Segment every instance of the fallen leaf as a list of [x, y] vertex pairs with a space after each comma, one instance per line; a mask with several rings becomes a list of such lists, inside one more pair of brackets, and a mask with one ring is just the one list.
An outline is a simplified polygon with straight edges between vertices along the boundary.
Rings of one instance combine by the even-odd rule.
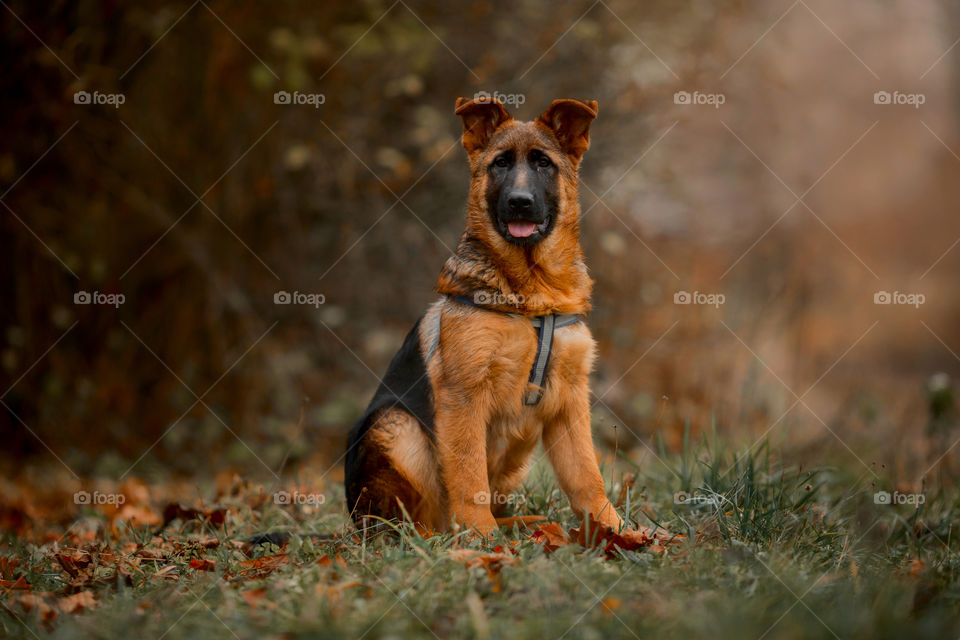
[[546, 553], [550, 553], [570, 543], [569, 538], [559, 523], [551, 522], [542, 525], [534, 531], [531, 537], [533, 541], [543, 546]]
[[514, 565], [517, 561], [514, 555], [500, 552], [488, 553], [473, 549], [455, 549], [447, 552], [450, 558], [463, 564], [468, 568], [480, 566], [486, 570], [489, 579], [494, 583], [493, 592], [500, 592], [500, 572], [504, 565]]
[[58, 598], [57, 603], [61, 611], [68, 614], [76, 613], [94, 608], [97, 604], [92, 591], [83, 591], [69, 596]]
[[259, 588], [257, 589], [241, 591], [240, 594], [247, 605], [255, 609], [265, 597], [266, 589], [264, 588]]
[[199, 558], [193, 558], [190, 562], [190, 568], [195, 570], [202, 571], [215, 571], [215, 562], [211, 560]]
[[159, 550], [155, 549], [149, 549], [144, 548], [137, 550], [136, 555], [140, 558], [150, 560], [156, 560], [165, 559], [167, 556], [167, 554]]
[[164, 528], [176, 519], [205, 521], [215, 526], [219, 526], [225, 523], [226, 515], [226, 509], [222, 508], [206, 511], [184, 507], [178, 503], [170, 503], [164, 508], [163, 515], [163, 522], [161, 528]]
[[14, 581], [10, 580], [0, 579], [0, 588], [16, 590], [26, 590], [31, 589], [31, 585], [21, 576]]
[[140, 525], [155, 526], [161, 524], [161, 518], [155, 511], [148, 506], [144, 505], [124, 504], [112, 517], [112, 521], [115, 522], [119, 520], [136, 525]]
[[612, 614], [614, 610], [619, 608], [621, 603], [618, 598], [610, 597], [612, 598], [606, 598], [601, 601], [601, 605], [604, 611], [608, 613]]
[[26, 593], [19, 596], [19, 601], [24, 610], [28, 613], [36, 611], [44, 622], [54, 621], [57, 617], [57, 611], [48, 604], [45, 596], [49, 594], [43, 592], [38, 592], [34, 593]]
[[141, 479], [130, 477], [119, 485], [118, 492], [125, 497], [126, 504], [144, 504], [149, 502], [150, 496], [150, 492], [148, 487]]
[[598, 522], [591, 518], [581, 526], [570, 530], [569, 533], [571, 538], [585, 548], [602, 548], [610, 559], [617, 556], [617, 549], [625, 551], [633, 551], [643, 548], [648, 548], [655, 552], [662, 553], [667, 545], [682, 541], [686, 537], [681, 535], [674, 535], [661, 529], [654, 531], [646, 527], [633, 528], [625, 529], [618, 533], [609, 526]]
[[289, 561], [289, 555], [284, 553], [270, 556], [266, 556], [254, 559], [242, 561], [239, 564], [243, 569], [232, 577], [244, 579], [259, 578], [268, 575]]
[[153, 574], [152, 578], [161, 578], [175, 581], [179, 580], [179, 576], [176, 572], [176, 564], [168, 564], [160, 569], [155, 573]]
[[71, 553], [65, 553], [57, 554], [56, 558], [63, 570], [73, 577], [79, 577], [90, 564], [92, 560], [90, 556], [84, 552], [79, 550], [75, 550]]
[[333, 585], [317, 584], [315, 588], [316, 594], [327, 597], [332, 604], [340, 601], [342, 591], [353, 587], [362, 586], [360, 582], [354, 581], [346, 581]]
[[15, 558], [2, 557], [0, 560], [0, 578], [10, 579], [14, 577], [13, 571], [19, 562], [19, 559]]
[[208, 549], [217, 548], [222, 543], [219, 539], [213, 536], [209, 536], [198, 541], [197, 544], [204, 548]]

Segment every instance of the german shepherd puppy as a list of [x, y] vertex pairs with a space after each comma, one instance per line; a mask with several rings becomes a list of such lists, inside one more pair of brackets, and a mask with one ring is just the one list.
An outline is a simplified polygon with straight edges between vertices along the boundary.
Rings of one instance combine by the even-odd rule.
[[557, 100], [533, 122], [517, 122], [497, 99], [457, 99], [455, 114], [463, 120], [462, 140], [471, 168], [466, 227], [455, 254], [444, 265], [436, 288], [441, 298], [431, 305], [406, 337], [364, 416], [349, 433], [345, 475], [348, 507], [358, 525], [367, 514], [389, 519], [406, 517], [436, 532], [460, 526], [486, 536], [495, 528], [506, 499], [524, 480], [535, 445], [541, 439], [563, 491], [580, 517], [589, 516], [618, 530], [624, 524], [607, 499], [592, 442], [588, 378], [595, 356], [595, 342], [581, 317], [590, 310], [591, 285], [579, 242], [578, 167], [589, 144], [589, 128], [598, 111], [597, 101]]

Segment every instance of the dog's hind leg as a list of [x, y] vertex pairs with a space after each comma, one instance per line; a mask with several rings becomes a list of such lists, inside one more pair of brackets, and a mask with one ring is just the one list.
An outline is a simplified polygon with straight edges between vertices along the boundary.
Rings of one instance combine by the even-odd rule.
[[364, 479], [357, 505], [350, 505], [354, 510], [354, 519], [358, 522], [367, 514], [386, 519], [402, 519], [406, 516], [414, 522], [433, 529], [443, 529], [443, 502], [432, 445], [415, 418], [401, 408], [386, 409], [376, 417], [361, 446], [359, 476]]

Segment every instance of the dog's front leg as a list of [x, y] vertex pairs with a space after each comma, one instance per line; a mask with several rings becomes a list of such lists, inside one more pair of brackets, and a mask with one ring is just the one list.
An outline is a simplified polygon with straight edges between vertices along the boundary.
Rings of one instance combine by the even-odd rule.
[[440, 392], [437, 401], [436, 427], [437, 443], [437, 453], [440, 464], [441, 477], [446, 493], [449, 515], [457, 524], [485, 535], [490, 534], [497, 526], [491, 511], [486, 445], [487, 412], [483, 410], [481, 398], [474, 397], [466, 403], [462, 403], [463, 396], [454, 391]]
[[572, 394], [555, 417], [544, 424], [543, 443], [561, 487], [569, 499], [574, 512], [582, 519], [586, 512], [595, 519], [618, 530], [623, 526], [623, 521], [607, 499], [592, 440], [588, 390], [585, 380]]

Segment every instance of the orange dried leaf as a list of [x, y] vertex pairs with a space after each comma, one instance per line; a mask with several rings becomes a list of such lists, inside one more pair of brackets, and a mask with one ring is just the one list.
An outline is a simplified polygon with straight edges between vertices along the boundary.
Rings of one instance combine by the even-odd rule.
[[513, 555], [504, 553], [486, 553], [472, 549], [456, 549], [447, 552], [449, 557], [454, 560], [463, 564], [469, 568], [480, 566], [485, 569], [491, 581], [497, 583], [499, 579], [499, 574], [503, 566], [516, 563], [516, 559]]
[[164, 508], [163, 515], [163, 522], [162, 526], [165, 527], [176, 519], [208, 521], [211, 525], [218, 526], [224, 524], [226, 517], [226, 509], [222, 508], [209, 511], [200, 510], [184, 507], [178, 503], [170, 503]]
[[9, 579], [14, 577], [13, 572], [20, 560], [16, 558], [1, 557], [0, 560], [0, 578], [5, 578]]
[[280, 554], [242, 561], [238, 564], [244, 568], [234, 577], [247, 579], [263, 577], [271, 573], [289, 561], [289, 554]]
[[665, 546], [683, 540], [685, 536], [673, 535], [663, 530], [654, 531], [645, 527], [625, 529], [618, 533], [609, 526], [598, 522], [591, 518], [582, 526], [570, 530], [570, 536], [582, 546], [589, 548], [602, 548], [608, 557], [613, 558], [617, 556], [617, 549], [625, 551], [635, 551], [642, 548], [649, 548], [654, 551], [662, 553]]
[[44, 592], [39, 592], [35, 593], [27, 593], [20, 595], [18, 600], [25, 611], [29, 613], [35, 611], [37, 612], [42, 620], [48, 622], [55, 620], [58, 614], [47, 602], [46, 597], [48, 594]]
[[265, 597], [266, 589], [264, 588], [259, 588], [257, 589], [241, 591], [241, 596], [248, 606], [255, 608], [258, 606]]
[[97, 604], [92, 591], [83, 591], [72, 595], [60, 598], [57, 601], [58, 606], [63, 613], [71, 614], [80, 612], [94, 608]]
[[215, 571], [215, 562], [211, 560], [199, 558], [195, 558], [190, 560], [190, 568], [195, 570], [202, 571]]
[[614, 597], [602, 599], [601, 605], [604, 611], [612, 614], [614, 610], [619, 608], [621, 603], [619, 599]]
[[331, 603], [335, 603], [340, 600], [342, 592], [347, 589], [353, 587], [362, 586], [360, 582], [354, 581], [347, 581], [332, 585], [317, 584], [314, 591], [319, 595], [327, 597]]
[[161, 524], [161, 518], [154, 510], [144, 505], [126, 504], [111, 517], [113, 522], [120, 520], [136, 525], [142, 525], [155, 526]]
[[31, 585], [21, 576], [16, 579], [15, 581], [11, 580], [0, 579], [0, 588], [15, 590], [27, 590], [31, 589]]
[[561, 547], [570, 543], [570, 539], [559, 523], [551, 522], [542, 525], [535, 530], [531, 537], [534, 542], [542, 545], [547, 553], [551, 553]]

